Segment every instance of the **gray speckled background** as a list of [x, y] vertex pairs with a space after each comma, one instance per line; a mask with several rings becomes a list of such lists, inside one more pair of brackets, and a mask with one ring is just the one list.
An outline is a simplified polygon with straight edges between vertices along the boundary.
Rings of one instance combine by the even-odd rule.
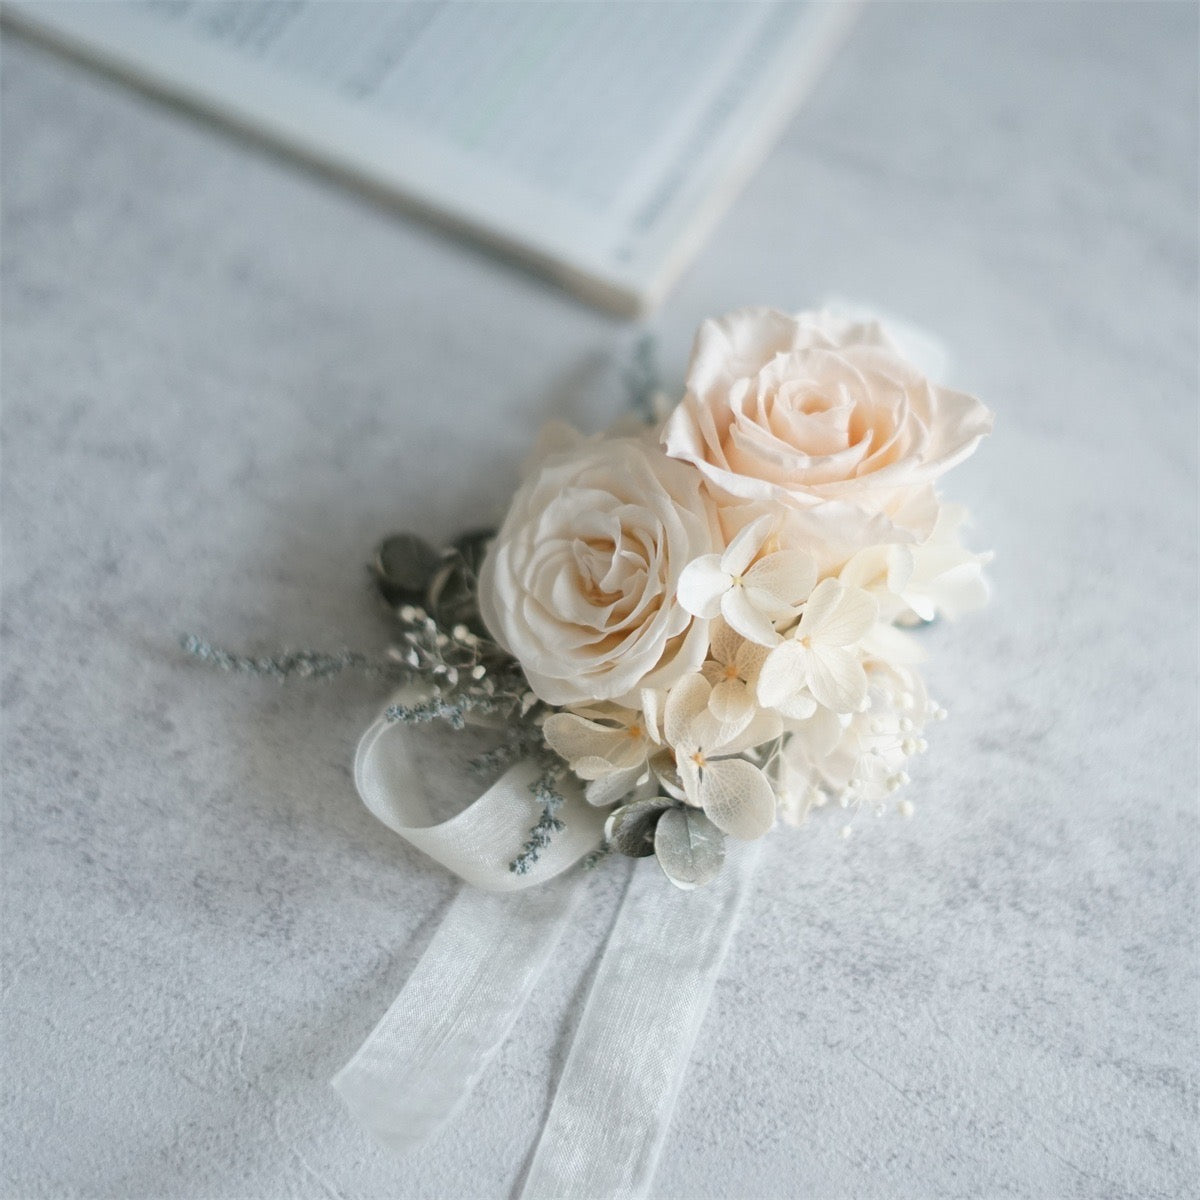
[[[174, 637], [192, 629], [244, 648], [385, 643], [361, 568], [376, 536], [403, 524], [446, 534], [505, 504], [519, 457], [547, 413], [601, 426], [620, 406], [619, 372], [637, 330], [193, 119], [8, 35], [3, 51], [4, 1153], [0, 1192], [8, 1197], [499, 1197], [521, 1179], [622, 881], [622, 867], [596, 882], [595, 900], [456, 1126], [412, 1159], [394, 1160], [349, 1124], [327, 1082], [394, 997], [453, 893], [454, 883], [374, 822], [352, 794], [349, 756], [382, 697], [360, 681], [288, 688], [213, 675], [180, 660]], [[954, 352], [955, 379], [998, 411], [997, 433], [948, 488], [975, 511], [977, 544], [995, 546], [996, 605], [984, 615], [930, 632], [932, 688], [951, 711], [910, 790], [918, 819], [867, 822], [845, 843], [832, 820], [775, 835], [696, 1051], [655, 1188], [662, 1197], [1173, 1197], [1197, 1195], [1196, 718], [1197, 8], [1191, 4], [871, 5], [839, 60], [655, 321], [667, 367], [678, 375], [699, 318], [750, 301], [800, 308], [831, 293], [887, 307], [941, 333]]]

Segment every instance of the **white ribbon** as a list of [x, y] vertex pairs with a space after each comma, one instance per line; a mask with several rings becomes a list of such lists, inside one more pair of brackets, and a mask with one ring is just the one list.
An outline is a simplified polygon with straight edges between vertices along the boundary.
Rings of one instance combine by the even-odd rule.
[[[546, 965], [582, 894], [584, 879], [580, 874], [554, 879], [600, 841], [604, 814], [588, 805], [572, 785], [558, 814], [565, 823], [525, 876], [508, 869], [541, 811], [528, 786], [538, 775], [532, 763], [518, 763], [462, 813], [437, 824], [421, 790], [411, 753], [412, 729], [381, 717], [362, 738], [355, 762], [355, 780], [366, 806], [387, 825], [473, 886], [462, 889], [400, 995], [351, 1061], [332, 1081], [352, 1113], [386, 1146], [403, 1151], [417, 1146], [443, 1125], [462, 1104], [509, 1031]], [[733, 845], [720, 877], [700, 890], [677, 892], [648, 861], [633, 874], [600, 966], [522, 1193], [522, 1200], [644, 1197], [664, 1141], [683, 1075], [758, 857], [757, 843]]]
[[557, 814], [567, 827], [556, 834], [525, 875], [509, 869], [541, 814], [541, 806], [529, 789], [539, 773], [534, 763], [518, 762], [472, 804], [450, 820], [437, 823], [431, 813], [411, 753], [411, 739], [417, 735], [414, 729], [381, 716], [359, 742], [354, 769], [356, 786], [367, 808], [383, 823], [472, 886], [494, 892], [518, 891], [555, 877], [600, 843], [605, 815], [587, 803], [575, 781], [564, 778], [560, 789], [566, 800]]
[[401, 1152], [414, 1148], [447, 1122], [467, 1097], [511, 1029], [573, 913], [582, 890], [576, 877], [515, 895], [502, 896], [465, 887], [459, 893], [398, 998], [350, 1062], [334, 1078], [333, 1085], [349, 1109], [382, 1144]]
[[667, 885], [657, 865], [645, 860], [633, 875], [602, 959], [521, 1196], [521, 1200], [590, 1200], [597, 1197], [632, 1200], [647, 1195], [692, 1050], [758, 862], [762, 842], [732, 843], [720, 875], [704, 886], [688, 893]]
[[355, 759], [355, 781], [364, 803], [378, 819], [471, 885], [462, 889], [399, 997], [333, 1084], [352, 1113], [384, 1144], [401, 1152], [422, 1143], [452, 1116], [508, 1034], [570, 918], [582, 888], [580, 879], [553, 879], [600, 843], [604, 815], [584, 801], [578, 785], [565, 780], [559, 817], [566, 823], [524, 875], [510, 869], [542, 810], [529, 788], [539, 772], [529, 761], [516, 764], [474, 802], [448, 821], [435, 822], [411, 752], [418, 731], [381, 715], [361, 739]]

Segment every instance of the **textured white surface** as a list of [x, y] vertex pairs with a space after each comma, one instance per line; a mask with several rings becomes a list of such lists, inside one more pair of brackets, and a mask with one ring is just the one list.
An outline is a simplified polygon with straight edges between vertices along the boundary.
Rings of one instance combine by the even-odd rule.
[[[430, 937], [455, 885], [366, 814], [350, 787], [352, 746], [382, 697], [359, 681], [287, 688], [215, 675], [180, 660], [174, 636], [190, 629], [236, 646], [384, 644], [361, 566], [377, 536], [402, 525], [447, 534], [502, 506], [536, 425], [551, 412], [599, 427], [620, 407], [619, 371], [637, 331], [213, 129], [8, 36], [3, 55], [4, 1143], [4, 1197], [505, 1197], [524, 1173], [624, 876], [612, 870], [452, 1132], [404, 1161], [376, 1148], [348, 1121], [327, 1081], [382, 1014]], [[948, 488], [975, 509], [978, 544], [995, 546], [997, 601], [987, 614], [930, 632], [933, 691], [951, 711], [911, 789], [917, 820], [868, 821], [845, 843], [834, 820], [775, 834], [699, 1039], [656, 1184], [661, 1197], [1141, 1197], [1197, 1194], [1196, 782], [1197, 10], [1193, 5], [904, 5], [869, 6], [845, 51], [653, 326], [676, 376], [699, 318], [748, 301], [800, 307], [832, 294], [879, 304], [943, 335], [955, 358], [953, 378], [998, 411], [997, 433]]]

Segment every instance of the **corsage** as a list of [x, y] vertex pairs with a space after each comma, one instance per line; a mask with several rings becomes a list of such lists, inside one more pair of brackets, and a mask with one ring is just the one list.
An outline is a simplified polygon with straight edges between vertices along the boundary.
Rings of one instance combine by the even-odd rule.
[[[399, 630], [386, 664], [366, 664], [402, 687], [361, 743], [354, 768], [358, 790], [373, 814], [468, 882], [398, 1000], [335, 1082], [349, 1106], [384, 1142], [403, 1148], [419, 1142], [452, 1115], [506, 1034], [566, 926], [591, 867], [607, 854], [654, 859], [657, 868], [633, 871], [524, 1186], [524, 1197], [640, 1196], [648, 1188], [686, 1062], [755, 865], [759, 840], [780, 820], [798, 826], [817, 808], [843, 809], [842, 833], [859, 811], [912, 813], [910, 763], [925, 750], [927, 725], [945, 715], [921, 682], [919, 625], [979, 607], [988, 597], [981, 555], [961, 543], [966, 510], [941, 498], [940, 478], [972, 453], [993, 422], [982, 403], [935, 380], [904, 333], [849, 314], [740, 309], [700, 326], [679, 403], [646, 385], [638, 392], [644, 418], [591, 437], [559, 425], [545, 430], [498, 530], [472, 532], [442, 551], [407, 533], [386, 540], [374, 568]], [[494, 782], [449, 821], [434, 819], [412, 759], [414, 741], [431, 721], [490, 729], [493, 744], [475, 762]], [[318, 675], [364, 663], [352, 656], [240, 661], [193, 640], [191, 650], [222, 665]]]

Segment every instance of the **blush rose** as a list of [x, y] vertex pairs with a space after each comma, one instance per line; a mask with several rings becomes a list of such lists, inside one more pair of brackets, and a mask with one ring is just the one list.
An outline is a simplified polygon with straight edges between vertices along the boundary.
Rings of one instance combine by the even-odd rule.
[[647, 438], [620, 437], [582, 442], [540, 461], [519, 489], [481, 569], [479, 598], [483, 620], [496, 640], [520, 662], [534, 694], [551, 705], [566, 705], [634, 697], [642, 687], [665, 687], [700, 667], [708, 647], [707, 622], [691, 615], [677, 601], [679, 575], [691, 560], [719, 548], [714, 510], [695, 469], [667, 457]]
[[939, 476], [970, 455], [992, 424], [992, 414], [974, 397], [935, 385], [903, 357], [879, 323], [852, 321], [818, 312], [790, 315], [771, 309], [753, 307], [702, 323], [688, 370], [686, 396], [664, 425], [662, 441], [668, 455], [697, 466], [720, 503], [769, 502], [807, 510], [831, 502], [846, 503], [868, 513], [896, 513], [917, 502]]

